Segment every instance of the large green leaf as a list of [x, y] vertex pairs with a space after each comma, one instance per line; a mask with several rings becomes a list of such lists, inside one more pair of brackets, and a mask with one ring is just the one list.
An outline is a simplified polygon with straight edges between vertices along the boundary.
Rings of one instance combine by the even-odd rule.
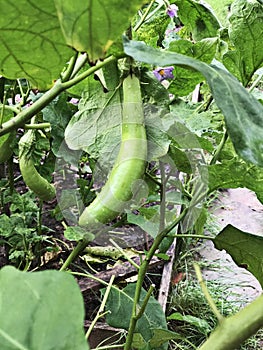
[[61, 31], [53, 0], [43, 0], [36, 4], [34, 2], [25, 0], [0, 0], [1, 15], [0, 18], [0, 42], [1, 46], [0, 55], [0, 74], [10, 79], [24, 78], [28, 79], [35, 88], [44, 89], [49, 88], [59, 76], [59, 74], [73, 52], [66, 44]]
[[124, 46], [126, 53], [137, 60], [158, 66], [164, 66], [174, 64], [189, 69], [193, 69], [202, 73], [205, 77], [212, 91], [214, 99], [224, 115], [228, 132], [231, 139], [238, 154], [247, 161], [263, 167], [263, 106], [250, 94], [246, 90], [227, 70], [215, 65], [209, 65], [205, 63], [183, 55], [174, 53], [167, 51], [163, 51], [149, 47], [142, 42], [130, 41], [125, 39]]
[[86, 86], [78, 105], [79, 110], [72, 118], [65, 131], [65, 140], [69, 148], [76, 150], [83, 150], [87, 152], [95, 158], [100, 158], [104, 160], [102, 166], [112, 165], [118, 150], [118, 145], [120, 144], [121, 130], [121, 111], [119, 83], [119, 76], [115, 62], [106, 68], [100, 71], [100, 77], [103, 83], [103, 88], [100, 81], [96, 80], [91, 75], [86, 81]]
[[129, 22], [143, 3], [145, 1], [139, 0], [130, 1], [122, 0], [74, 0], [54, 0], [64, 36], [68, 45], [81, 52], [87, 52], [89, 55], [89, 59], [93, 62], [99, 58], [103, 58], [107, 50], [112, 44], [129, 26]]
[[[194, 44], [188, 40], [180, 40], [172, 41], [169, 46], [169, 51], [179, 53], [191, 57], [195, 58], [207, 63], [211, 62], [215, 55], [217, 46], [218, 38], [208, 38], [200, 41]], [[169, 87], [169, 91], [176, 96], [183, 96], [188, 94], [193, 91], [196, 85], [204, 80], [204, 76], [197, 71], [188, 71], [180, 67], [175, 67], [173, 73], [176, 78], [171, 83]]]
[[263, 11], [263, 5], [256, 0], [236, 0], [232, 5], [229, 20], [230, 24], [228, 29], [229, 33], [229, 38], [234, 49], [228, 51], [223, 57], [223, 62], [227, 69], [236, 76], [242, 83], [245, 87], [249, 83], [254, 72], [263, 65], [263, 52], [262, 47], [263, 27], [262, 23]]
[[21, 272], [10, 266], [6, 266], [0, 272], [0, 339], [1, 349], [10, 350], [54, 350], [66, 350], [71, 349], [88, 350], [89, 348], [85, 339], [83, 330], [84, 310], [82, 297], [78, 286], [73, 277], [66, 273], [55, 271], [48, 271], [31, 273]]
[[206, 3], [210, 5], [213, 11], [218, 19], [222, 24], [224, 26], [226, 26], [228, 23], [228, 18], [229, 8], [233, 0], [205, 0]]
[[[111, 289], [108, 300], [106, 306], [106, 310], [111, 312], [107, 313], [106, 320], [108, 324], [114, 327], [120, 328], [128, 330], [131, 316], [132, 312], [133, 301], [136, 285], [134, 284], [128, 284], [122, 291], [115, 289]], [[146, 342], [150, 341], [154, 333], [154, 329], [159, 328], [163, 329], [167, 329], [167, 327], [165, 315], [159, 303], [154, 297], [150, 297], [149, 301], [147, 305], [144, 313], [142, 317], [138, 320], [135, 332], [141, 334]], [[140, 299], [140, 305], [141, 305], [146, 295], [146, 291], [142, 288]], [[164, 344], [154, 350], [163, 350], [167, 349], [167, 344]]]
[[185, 28], [186, 34], [187, 37], [192, 37], [196, 41], [206, 38], [210, 38], [215, 37], [220, 26], [219, 23], [214, 15], [207, 6], [196, 1], [192, 0], [175, 0], [173, 1], [179, 8], [178, 15]]
[[263, 287], [263, 237], [244, 232], [231, 225], [227, 225], [217, 236], [214, 241], [215, 247], [220, 250], [224, 249], [229, 253], [237, 265], [241, 267], [245, 267], [249, 271], [256, 277]]
[[212, 192], [219, 188], [234, 188], [245, 187], [255, 192], [259, 200], [263, 203], [263, 169], [256, 166], [252, 166], [245, 163], [235, 158], [234, 159], [220, 163], [208, 166], [209, 180], [209, 190]]

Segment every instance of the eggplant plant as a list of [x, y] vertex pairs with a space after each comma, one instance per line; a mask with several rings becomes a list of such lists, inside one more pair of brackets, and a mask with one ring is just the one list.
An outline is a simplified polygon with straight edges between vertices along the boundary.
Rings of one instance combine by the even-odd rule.
[[[212, 193], [221, 188], [247, 187], [254, 192], [263, 204], [263, 110], [262, 77], [263, 55], [261, 48], [263, 4], [260, 0], [206, 1], [185, 0], [83, 1], [47, 0], [35, 5], [30, 0], [0, 0], [1, 10], [0, 28], [1, 38], [0, 63], [0, 160], [5, 179], [1, 180], [1, 193], [15, 189], [15, 166], [18, 162], [24, 184], [33, 191], [41, 206], [57, 197], [58, 207], [66, 222], [65, 237], [77, 244], [61, 267], [61, 271], [21, 272], [7, 266], [0, 271], [1, 316], [5, 321], [0, 327], [0, 343], [3, 349], [53, 349], [90, 348], [80, 327], [84, 317], [80, 292], [74, 279], [65, 272], [91, 241], [101, 239], [108, 242], [114, 228], [125, 223], [144, 231], [152, 237], [153, 242], [138, 268], [138, 281], [121, 289], [111, 282], [107, 284], [98, 318], [107, 310], [106, 320], [110, 326], [126, 330], [123, 349], [168, 349], [170, 340], [176, 340], [180, 335], [168, 329], [165, 313], [152, 295], [154, 287], [144, 290], [143, 284], [151, 260], [156, 253], [165, 253], [174, 238], [195, 237], [212, 240], [217, 249], [226, 249], [238, 265], [243, 265], [262, 282], [262, 238], [228, 225], [217, 237], [203, 235], [207, 200]], [[263, 304], [261, 296], [234, 316], [226, 319], [217, 312], [204, 287], [205, 296], [218, 319], [218, 326], [199, 349], [234, 349], [263, 326]], [[80, 157], [86, 158], [91, 179], [89, 183], [75, 181], [74, 175], [70, 175], [75, 186], [66, 181], [65, 169], [77, 169], [80, 175]], [[9, 209], [2, 205], [1, 217], [7, 218]], [[18, 320], [13, 309], [18, 310], [25, 323]], [[53, 319], [52, 327], [47, 327], [47, 319]], [[200, 270], [195, 269], [201, 285]], [[89, 339], [93, 324], [85, 336]], [[69, 311], [66, 319], [61, 309]], [[50, 181], [50, 174], [53, 170], [54, 181]], [[95, 175], [100, 172], [104, 174], [102, 179]], [[58, 173], [63, 179], [58, 186]], [[47, 285], [52, 293], [49, 299]], [[65, 319], [72, 320], [65, 326]], [[81, 183], [83, 188], [76, 188]]]

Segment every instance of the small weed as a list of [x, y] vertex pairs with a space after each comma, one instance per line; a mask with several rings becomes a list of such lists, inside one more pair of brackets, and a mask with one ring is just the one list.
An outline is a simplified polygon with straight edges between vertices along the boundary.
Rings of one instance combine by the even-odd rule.
[[[43, 234], [41, 224], [39, 219], [40, 211], [35, 200], [35, 195], [30, 191], [20, 195], [16, 192], [11, 195], [4, 196], [4, 205], [8, 208], [8, 212], [0, 214], [0, 244], [6, 246], [6, 254], [10, 263], [15, 266], [21, 269], [27, 270], [35, 258], [39, 259], [43, 252], [42, 249], [42, 242], [47, 241], [47, 237]], [[49, 246], [51, 242], [48, 242]]]

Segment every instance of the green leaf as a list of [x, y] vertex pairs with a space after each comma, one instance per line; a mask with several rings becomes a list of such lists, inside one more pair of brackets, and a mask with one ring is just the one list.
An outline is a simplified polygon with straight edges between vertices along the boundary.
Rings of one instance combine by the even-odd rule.
[[223, 26], [227, 26], [228, 22], [229, 7], [233, 1], [234, 0], [206, 0], [205, 2], [210, 5], [217, 18], [222, 24]]
[[196, 235], [202, 235], [204, 232], [204, 228], [207, 221], [208, 215], [207, 207], [203, 206], [202, 210], [199, 215], [194, 224], [194, 231]]
[[176, 313], [173, 313], [166, 318], [169, 320], [175, 320], [184, 322], [189, 324], [197, 328], [202, 333], [207, 335], [211, 330], [211, 328], [209, 324], [206, 320], [190, 315], [184, 315], [178, 312], [174, 312]]
[[141, 87], [142, 93], [144, 100], [144, 102], [148, 103], [152, 105], [155, 104], [160, 108], [160, 106], [165, 106], [169, 104], [170, 103], [169, 94], [168, 90], [158, 81], [152, 72], [147, 72], [142, 74], [141, 79]]
[[93, 241], [94, 240], [94, 236], [92, 233], [88, 232], [87, 231], [87, 230], [79, 226], [68, 226], [64, 232], [64, 236], [67, 237], [65, 238], [71, 241], [77, 241], [81, 240], [85, 236], [89, 241]]
[[[109, 297], [106, 304], [106, 310], [111, 312], [106, 314], [106, 319], [107, 323], [113, 327], [120, 328], [128, 330], [131, 316], [132, 312], [133, 301], [136, 285], [134, 284], [128, 284], [122, 291], [115, 288], [110, 291]], [[135, 332], [141, 334], [146, 342], [147, 342], [152, 338], [153, 334], [153, 329], [158, 328], [167, 329], [167, 327], [165, 315], [159, 303], [154, 297], [150, 297], [149, 301], [147, 305], [144, 313], [142, 317], [138, 320]], [[142, 288], [139, 305], [141, 305], [146, 295], [146, 291]], [[156, 348], [156, 350], [164, 350], [168, 348], [164, 344], [163, 346]]]
[[[177, 101], [170, 106], [172, 115], [183, 124], [191, 131], [195, 133], [199, 137], [208, 132], [217, 132], [217, 130], [222, 128], [223, 116], [218, 111], [214, 112], [213, 110], [202, 112], [198, 112], [196, 104], [192, 105], [183, 101]], [[202, 144], [202, 140], [198, 139], [199, 143]]]
[[230, 49], [223, 57], [223, 62], [227, 69], [237, 77], [241, 81], [244, 86], [247, 86], [256, 70], [263, 65], [263, 55], [262, 44], [263, 28], [262, 24], [263, 10], [263, 5], [256, 0], [236, 0], [232, 5], [229, 20], [230, 24], [228, 29], [230, 42], [233, 46], [232, 50]]
[[196, 41], [206, 38], [210, 38], [215, 37], [220, 26], [217, 19], [207, 6], [196, 1], [192, 0], [177, 0], [173, 1], [179, 8], [178, 15], [185, 28], [184, 29], [188, 38], [191, 37]]
[[0, 60], [0, 74], [10, 79], [25, 78], [29, 80], [33, 87], [44, 90], [52, 86], [54, 80], [58, 79], [60, 73], [73, 52], [65, 43], [60, 27], [53, 0], [44, 0], [36, 4], [30, 1], [24, 0], [17, 1], [15, 0], [0, 0], [1, 13], [0, 22], [0, 38], [1, 43]]
[[183, 337], [178, 334], [178, 333], [163, 329], [155, 329], [153, 330], [154, 334], [151, 340], [150, 339], [150, 344], [153, 350], [170, 340], [182, 339]]
[[128, 213], [127, 216], [127, 220], [129, 223], [134, 224], [138, 226], [150, 235], [155, 238], [158, 232], [159, 228], [159, 224], [157, 220], [155, 221], [148, 219], [145, 217], [141, 215], [136, 215], [132, 213]]
[[90, 61], [93, 62], [100, 58], [104, 58], [105, 54], [114, 41], [129, 27], [129, 23], [131, 19], [144, 2], [141, 0], [136, 0], [131, 2], [124, 0], [97, 0], [93, 1], [77, 0], [73, 2], [70, 0], [54, 0], [64, 36], [68, 45], [81, 52], [88, 52]]
[[0, 235], [4, 237], [9, 237], [13, 232], [13, 227], [12, 220], [5, 214], [1, 214], [0, 217]]
[[136, 60], [159, 66], [165, 66], [173, 64], [196, 70], [202, 73], [205, 77], [212, 91], [213, 96], [218, 106], [224, 115], [228, 132], [231, 139], [238, 154], [247, 161], [263, 167], [263, 106], [250, 94], [246, 90], [231, 74], [221, 67], [214, 65], [210, 65], [183, 55], [155, 49], [148, 46], [141, 42], [129, 41], [125, 38], [124, 46], [125, 52]]
[[[217, 38], [208, 38], [200, 41], [196, 43], [193, 43], [188, 40], [180, 40], [172, 41], [169, 46], [169, 51], [175, 52], [195, 58], [207, 63], [210, 63], [215, 56], [218, 40]], [[171, 83], [169, 87], [169, 92], [177, 96], [183, 96], [188, 94], [193, 91], [196, 85], [204, 80], [203, 75], [196, 71], [192, 71], [179, 67], [175, 67], [173, 73], [176, 78]]]
[[[214, 145], [211, 141], [213, 138], [213, 142], [217, 142], [217, 139], [221, 139], [220, 135], [223, 133], [221, 131], [223, 123], [223, 115], [220, 113], [211, 111], [211, 110], [204, 112], [197, 112], [196, 104], [190, 105], [182, 101], [174, 103], [170, 106], [171, 110], [171, 114], [174, 118], [174, 120], [179, 121], [192, 133], [192, 138], [196, 139], [196, 144], [199, 144], [198, 147], [204, 149], [210, 153], [214, 153]], [[174, 137], [174, 141], [176, 141], [176, 137]]]
[[67, 98], [66, 94], [62, 94], [47, 106], [43, 110], [43, 119], [51, 123], [51, 135], [53, 139], [52, 142], [52, 150], [55, 155], [58, 156], [60, 147], [64, 139], [64, 135], [65, 129], [72, 116], [72, 111], [67, 103]]
[[74, 188], [68, 188], [68, 186], [66, 186], [57, 196], [59, 208], [65, 219], [71, 224], [76, 224], [78, 223], [78, 219], [79, 213], [83, 211], [84, 204], [82, 200], [78, 191]]
[[35, 221], [37, 216], [39, 212], [39, 209], [35, 201], [35, 196], [33, 192], [32, 191], [28, 191], [22, 195], [16, 192], [11, 195], [8, 200], [12, 202], [10, 206], [11, 218], [14, 219], [16, 215], [20, 217], [20, 218], [26, 225], [30, 226], [32, 225], [32, 221]]
[[15, 350], [51, 350], [55, 349], [60, 350], [73, 349], [84, 350], [88, 350], [89, 348], [85, 339], [83, 330], [84, 310], [82, 297], [77, 284], [72, 276], [66, 273], [55, 271], [48, 271], [29, 273], [19, 271], [12, 267], [6, 266], [0, 270], [0, 315], [1, 319], [0, 332], [0, 343], [2, 349]]
[[217, 236], [213, 242], [216, 248], [220, 250], [224, 249], [229, 253], [235, 262], [238, 266], [246, 268], [250, 272], [256, 277], [263, 287], [263, 237], [254, 235], [247, 232], [244, 232], [231, 225], [227, 225]]
[[5, 135], [0, 138], [0, 164], [1, 164], [8, 161], [11, 157], [13, 153], [13, 148], [16, 142], [15, 132], [14, 131]]
[[168, 136], [164, 129], [163, 123], [161, 118], [155, 113], [147, 113], [146, 111], [145, 122], [148, 145], [147, 144], [148, 150], [147, 158], [148, 162], [155, 160], [167, 154], [169, 147], [170, 141]]
[[176, 166], [178, 170], [188, 174], [191, 174], [193, 171], [192, 166], [190, 163], [186, 153], [178, 148], [174, 143], [171, 143], [169, 151], [169, 154], [172, 159], [176, 165]]
[[209, 180], [209, 191], [212, 192], [220, 188], [234, 188], [245, 187], [255, 192], [259, 200], [263, 203], [263, 169], [258, 167], [249, 165], [235, 158], [229, 161], [225, 161], [220, 164], [220, 163], [208, 166]]
[[144, 339], [140, 333], [134, 333], [133, 337], [132, 346], [137, 349], [142, 349], [147, 346], [147, 345]]
[[[138, 30], [133, 33], [134, 39], [137, 40], [143, 41], [153, 47], [155, 47], [159, 46], [162, 42], [165, 36], [165, 33], [167, 29], [167, 27], [171, 21], [165, 10], [160, 9], [152, 15], [141, 25]], [[140, 21], [141, 16], [137, 16], [136, 20]]]
[[113, 163], [120, 143], [121, 135], [121, 108], [119, 90], [117, 87], [119, 84], [119, 78], [116, 65], [115, 63], [106, 69], [101, 71], [101, 78], [107, 90], [105, 92], [100, 82], [93, 79], [93, 77], [89, 77], [86, 82], [86, 89], [83, 91], [81, 100], [79, 102], [79, 110], [72, 118], [65, 130], [65, 139], [69, 148], [75, 150], [83, 150], [87, 152], [95, 158], [101, 157], [103, 161], [102, 167]]

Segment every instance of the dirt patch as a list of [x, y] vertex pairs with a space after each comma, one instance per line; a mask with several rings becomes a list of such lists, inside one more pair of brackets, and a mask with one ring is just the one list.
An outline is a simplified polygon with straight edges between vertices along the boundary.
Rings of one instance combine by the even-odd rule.
[[[229, 286], [229, 293], [226, 297], [230, 300], [234, 300], [242, 306], [248, 302], [254, 299], [262, 293], [262, 289], [259, 283], [255, 277], [245, 269], [237, 266], [233, 261], [230, 255], [225, 252], [215, 249], [211, 241], [206, 241], [202, 243], [199, 251], [201, 258], [207, 264], [207, 268], [203, 271], [203, 275], [206, 280], [214, 280]], [[247, 189], [239, 188], [237, 189], [230, 189], [222, 193], [217, 201], [216, 201], [212, 210], [216, 218], [216, 224], [219, 232], [226, 226], [230, 224], [246, 232], [263, 236], [263, 205], [257, 199], [254, 193]]]

